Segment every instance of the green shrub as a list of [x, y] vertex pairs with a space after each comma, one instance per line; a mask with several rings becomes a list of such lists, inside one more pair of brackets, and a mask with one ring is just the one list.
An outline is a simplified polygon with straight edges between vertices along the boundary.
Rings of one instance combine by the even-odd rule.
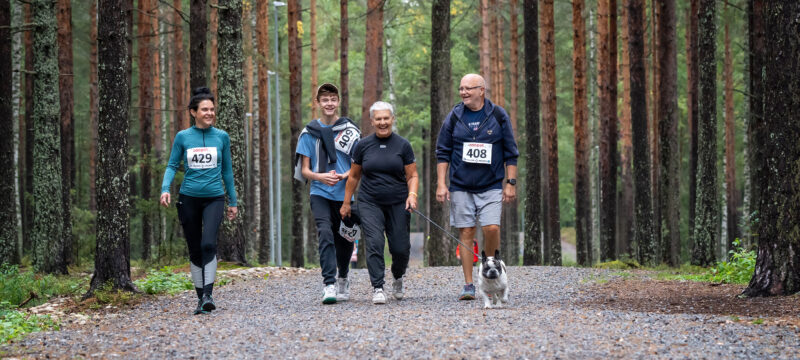
[[80, 277], [65, 275], [37, 274], [32, 271], [21, 271], [17, 265], [12, 265], [4, 264], [0, 266], [0, 299], [15, 307], [27, 300], [32, 299], [24, 306], [34, 306], [45, 302], [53, 297], [66, 295], [68, 296], [80, 294], [85, 291], [85, 287], [88, 283], [88, 279], [86, 276]]
[[741, 247], [740, 239], [736, 239], [733, 244], [734, 250], [729, 251], [729, 257], [728, 261], [718, 262], [716, 266], [709, 269], [709, 281], [722, 283], [741, 284], [747, 284], [750, 280], [754, 272], [756, 260], [756, 252], [752, 250], [747, 250]]
[[630, 259], [621, 259], [612, 261], [599, 263], [595, 265], [596, 268], [605, 269], [617, 270], [638, 269], [642, 267], [637, 261]]
[[14, 310], [17, 307], [5, 300], [0, 303], [0, 343], [4, 343], [30, 332], [48, 330], [59, 330], [58, 323], [48, 316], [29, 314], [25, 312]]
[[175, 274], [166, 266], [163, 268], [149, 271], [146, 277], [142, 279], [134, 281], [135, 285], [141, 290], [148, 294], [161, 294], [166, 293], [172, 295], [187, 290], [191, 290], [195, 288], [191, 280], [184, 274]]

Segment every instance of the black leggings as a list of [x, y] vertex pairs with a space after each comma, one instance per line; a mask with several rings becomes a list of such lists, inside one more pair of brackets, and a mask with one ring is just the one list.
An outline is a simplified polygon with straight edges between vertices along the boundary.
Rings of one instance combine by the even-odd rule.
[[223, 216], [225, 196], [206, 198], [194, 197], [180, 194], [177, 204], [178, 216], [183, 228], [189, 251], [191, 275], [199, 299], [204, 294], [212, 295], [217, 265], [216, 253], [218, 232]]

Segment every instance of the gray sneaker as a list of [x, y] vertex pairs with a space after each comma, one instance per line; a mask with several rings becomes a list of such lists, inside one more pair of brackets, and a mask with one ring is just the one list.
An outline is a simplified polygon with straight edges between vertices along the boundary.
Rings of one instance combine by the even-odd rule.
[[337, 300], [336, 291], [336, 286], [332, 284], [330, 285], [326, 285], [323, 292], [323, 296], [322, 303], [325, 304], [335, 304]]
[[386, 302], [386, 298], [382, 288], [374, 288], [373, 291], [373, 295], [372, 300], [373, 304], [385, 304]]
[[474, 300], [476, 291], [474, 285], [470, 283], [465, 285], [459, 297], [459, 300]]
[[347, 278], [338, 278], [336, 286], [336, 297], [337, 301], [345, 301], [349, 300], [349, 287], [350, 283]]
[[394, 280], [392, 285], [393, 291], [393, 295], [395, 299], [400, 300], [402, 299], [404, 295], [403, 288], [403, 281], [402, 277]]

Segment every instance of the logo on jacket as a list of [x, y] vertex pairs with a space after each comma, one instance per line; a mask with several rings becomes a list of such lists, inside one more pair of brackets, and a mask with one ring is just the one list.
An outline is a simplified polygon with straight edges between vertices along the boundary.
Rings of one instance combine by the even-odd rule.
[[487, 130], [487, 134], [490, 135], [492, 135], [493, 131], [494, 130]]

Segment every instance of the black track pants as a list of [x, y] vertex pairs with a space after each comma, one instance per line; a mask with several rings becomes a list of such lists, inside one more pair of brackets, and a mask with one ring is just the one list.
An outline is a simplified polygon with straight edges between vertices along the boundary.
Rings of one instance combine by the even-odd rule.
[[341, 278], [346, 278], [348, 274], [350, 260], [353, 250], [354, 243], [348, 241], [341, 236], [338, 231], [341, 221], [341, 217], [339, 211], [343, 203], [340, 201], [333, 201], [317, 195], [310, 195], [310, 205], [315, 221], [318, 234], [320, 265], [324, 283], [326, 285], [335, 284], [338, 267], [338, 276]]
[[384, 257], [384, 246], [388, 239], [389, 251], [392, 257], [391, 273], [395, 279], [401, 278], [405, 273], [408, 265], [410, 252], [410, 214], [405, 208], [405, 202], [392, 205], [380, 205], [359, 201], [358, 208], [364, 238], [366, 242], [367, 264], [371, 283], [374, 288], [382, 287], [384, 283], [385, 262]]
[[180, 193], [177, 204], [178, 216], [183, 228], [189, 251], [191, 275], [199, 298], [205, 293], [211, 296], [215, 279], [217, 264], [216, 254], [217, 246], [217, 235], [223, 217], [225, 196], [209, 198], [192, 197]]

